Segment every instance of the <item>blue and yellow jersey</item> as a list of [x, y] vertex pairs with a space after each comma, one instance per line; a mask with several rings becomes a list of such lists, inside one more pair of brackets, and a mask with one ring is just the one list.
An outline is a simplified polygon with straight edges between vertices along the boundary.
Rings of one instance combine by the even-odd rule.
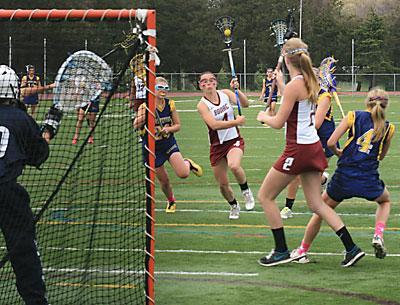
[[[272, 87], [272, 85], [273, 79], [264, 78], [263, 81], [263, 85], [264, 85], [266, 89], [264, 95], [267, 99], [269, 97], [270, 91]], [[277, 94], [278, 90], [277, 86], [275, 86], [274, 91], [272, 95], [272, 100], [276, 101], [277, 99]]]
[[[156, 141], [156, 145], [160, 144], [164, 142], [168, 141], [169, 138], [173, 137], [173, 133], [169, 133], [166, 135], [162, 135], [161, 132], [162, 128], [161, 125], [165, 127], [166, 126], [172, 126], [173, 123], [172, 118], [172, 112], [176, 109], [175, 107], [175, 103], [174, 101], [167, 98], [164, 98], [163, 105], [160, 107], [156, 107], [156, 110], [158, 114], [158, 116], [156, 116], [156, 123], [155, 127], [156, 131], [155, 136]], [[143, 136], [145, 135], [145, 131], [143, 127], [140, 133], [142, 137]]]
[[[334, 132], [335, 128], [335, 124], [333, 116], [333, 112], [332, 103], [330, 103], [328, 110], [325, 115], [324, 120], [319, 129], [318, 130], [318, 135], [321, 137], [325, 137], [329, 138], [332, 133]], [[319, 93], [317, 102], [317, 106], [318, 108], [318, 103], [324, 99], [324, 98], [328, 97], [331, 102], [332, 100], [332, 95], [328, 92], [322, 89], [321, 89]]]
[[347, 173], [353, 176], [357, 174], [358, 170], [361, 175], [365, 175], [365, 171], [371, 174], [376, 174], [379, 164], [379, 158], [386, 142], [391, 139], [394, 133], [395, 126], [387, 121], [385, 123], [385, 129], [384, 136], [379, 141], [373, 142], [374, 126], [370, 111], [350, 111], [348, 114], [348, 126], [350, 126], [348, 134], [348, 139], [344, 145], [343, 154], [339, 159], [337, 163], [338, 167], [337, 171]]

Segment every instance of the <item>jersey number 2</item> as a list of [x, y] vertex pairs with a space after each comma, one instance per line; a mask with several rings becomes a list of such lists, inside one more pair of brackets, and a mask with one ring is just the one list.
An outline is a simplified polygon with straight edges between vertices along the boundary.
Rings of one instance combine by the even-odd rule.
[[8, 146], [9, 138], [9, 131], [6, 127], [2, 126], [0, 126], [0, 158], [4, 157], [5, 154]]
[[282, 170], [290, 171], [290, 167], [291, 167], [294, 161], [294, 158], [290, 157], [286, 158], [284, 163], [282, 167], [284, 169]]

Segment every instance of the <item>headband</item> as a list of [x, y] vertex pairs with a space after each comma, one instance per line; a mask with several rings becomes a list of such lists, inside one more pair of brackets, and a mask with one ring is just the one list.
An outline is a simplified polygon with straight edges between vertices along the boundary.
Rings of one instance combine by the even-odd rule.
[[293, 49], [285, 50], [286, 55], [293, 55], [301, 53], [307, 53], [308, 55], [308, 49], [304, 48], [297, 48]]

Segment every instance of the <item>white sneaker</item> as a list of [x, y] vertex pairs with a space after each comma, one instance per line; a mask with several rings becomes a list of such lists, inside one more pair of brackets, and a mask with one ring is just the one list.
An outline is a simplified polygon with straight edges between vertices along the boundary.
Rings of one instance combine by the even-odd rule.
[[291, 252], [290, 257], [292, 258], [292, 262], [296, 263], [305, 264], [310, 262], [310, 261], [307, 255], [307, 252], [302, 251], [299, 247]]
[[293, 216], [293, 214], [290, 208], [286, 207], [285, 207], [281, 210], [280, 215], [282, 219], [285, 219], [292, 218]]
[[329, 173], [324, 171], [322, 175], [322, 178], [323, 176], [325, 178], [324, 182], [321, 183], [322, 189], [324, 192], [326, 189], [328, 184], [329, 174]]
[[239, 219], [240, 209], [240, 207], [238, 203], [237, 205], [235, 205], [231, 206], [231, 209], [229, 215], [229, 219], [234, 220], [235, 220]]
[[372, 244], [372, 245], [375, 251], [375, 254], [376, 258], [383, 259], [386, 255], [386, 250], [384, 246], [384, 242], [382, 238], [380, 236], [376, 235], [373, 237]]
[[245, 206], [246, 210], [253, 210], [255, 206], [255, 201], [252, 192], [250, 188], [249, 188], [246, 190], [242, 191], [242, 194], [244, 198], [245, 202]]

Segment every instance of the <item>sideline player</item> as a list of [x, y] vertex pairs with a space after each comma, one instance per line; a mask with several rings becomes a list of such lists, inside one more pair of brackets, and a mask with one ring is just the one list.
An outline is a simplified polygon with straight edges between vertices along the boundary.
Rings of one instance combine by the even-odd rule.
[[[208, 128], [208, 132], [210, 145], [210, 160], [214, 175], [223, 196], [228, 202], [231, 208], [229, 216], [229, 219], [238, 219], [240, 212], [240, 206], [236, 199], [228, 180], [228, 168], [233, 173], [239, 185], [245, 201], [246, 210], [250, 210], [254, 209], [255, 203], [252, 192], [248, 185], [246, 175], [241, 165], [244, 151], [244, 141], [239, 132], [239, 126], [245, 125], [245, 117], [240, 115], [235, 118], [234, 111], [231, 103], [236, 103], [236, 98], [234, 93], [228, 89], [217, 90], [217, 80], [215, 75], [211, 72], [204, 72], [200, 75], [199, 82], [199, 86], [203, 93], [203, 96], [197, 106], [198, 112]], [[248, 107], [249, 103], [247, 97], [238, 89], [240, 102], [243, 107]], [[231, 89], [240, 87], [237, 80], [233, 79], [230, 83]]]
[[[382, 259], [386, 256], [386, 250], [384, 246], [383, 234], [390, 212], [390, 195], [384, 183], [379, 177], [379, 161], [383, 160], [389, 149], [395, 129], [394, 125], [385, 120], [385, 111], [388, 105], [388, 95], [384, 90], [376, 88], [368, 92], [365, 102], [367, 111], [350, 111], [347, 116], [343, 119], [328, 141], [329, 148], [339, 157], [336, 170], [323, 195], [324, 202], [335, 209], [343, 200], [355, 197], [363, 198], [377, 203], [375, 230], [372, 242], [376, 257]], [[303, 257], [302, 263], [309, 262], [306, 255], [320, 229], [322, 219], [318, 215], [314, 214], [308, 224], [301, 245], [292, 252], [292, 258]], [[343, 149], [337, 149], [337, 141], [348, 131], [348, 137]]]
[[[166, 213], [175, 213], [176, 209], [176, 202], [168, 174], [165, 168], [164, 163], [168, 160], [177, 177], [184, 179], [189, 176], [190, 170], [197, 176], [202, 176], [203, 172], [202, 168], [192, 160], [187, 158], [184, 159], [180, 151], [177, 143], [174, 134], [180, 130], [181, 126], [179, 116], [175, 106], [175, 102], [166, 97], [169, 88], [168, 81], [162, 77], [157, 77], [155, 88], [156, 122], [156, 132], [155, 136], [156, 144], [156, 149], [155, 171], [157, 178], [160, 182], [161, 188], [167, 199]], [[146, 149], [147, 145], [147, 137], [145, 137], [146, 132], [144, 128], [146, 115], [146, 103], [140, 105], [137, 115], [133, 123], [134, 128], [141, 130], [144, 161], [148, 153]]]
[[[27, 68], [27, 74], [22, 77], [21, 84], [21, 88], [30, 88], [41, 87], [40, 77], [36, 75], [35, 71], [35, 67], [32, 65], [28, 65]], [[24, 103], [30, 111], [32, 117], [35, 118], [36, 114], [37, 107], [39, 103], [39, 98], [38, 93], [34, 93], [36, 94], [27, 95], [23, 97], [23, 101]]]
[[269, 107], [271, 111], [274, 115], [275, 111], [276, 105], [277, 102], [278, 88], [276, 85], [275, 87], [273, 92], [272, 92], [270, 105], [268, 105], [268, 98], [270, 94], [272, 88], [272, 84], [274, 79], [273, 74], [273, 70], [272, 68], [268, 68], [266, 72], [266, 76], [263, 80], [262, 89], [259, 100], [263, 100], [266, 104], [266, 108], [265, 110]]

